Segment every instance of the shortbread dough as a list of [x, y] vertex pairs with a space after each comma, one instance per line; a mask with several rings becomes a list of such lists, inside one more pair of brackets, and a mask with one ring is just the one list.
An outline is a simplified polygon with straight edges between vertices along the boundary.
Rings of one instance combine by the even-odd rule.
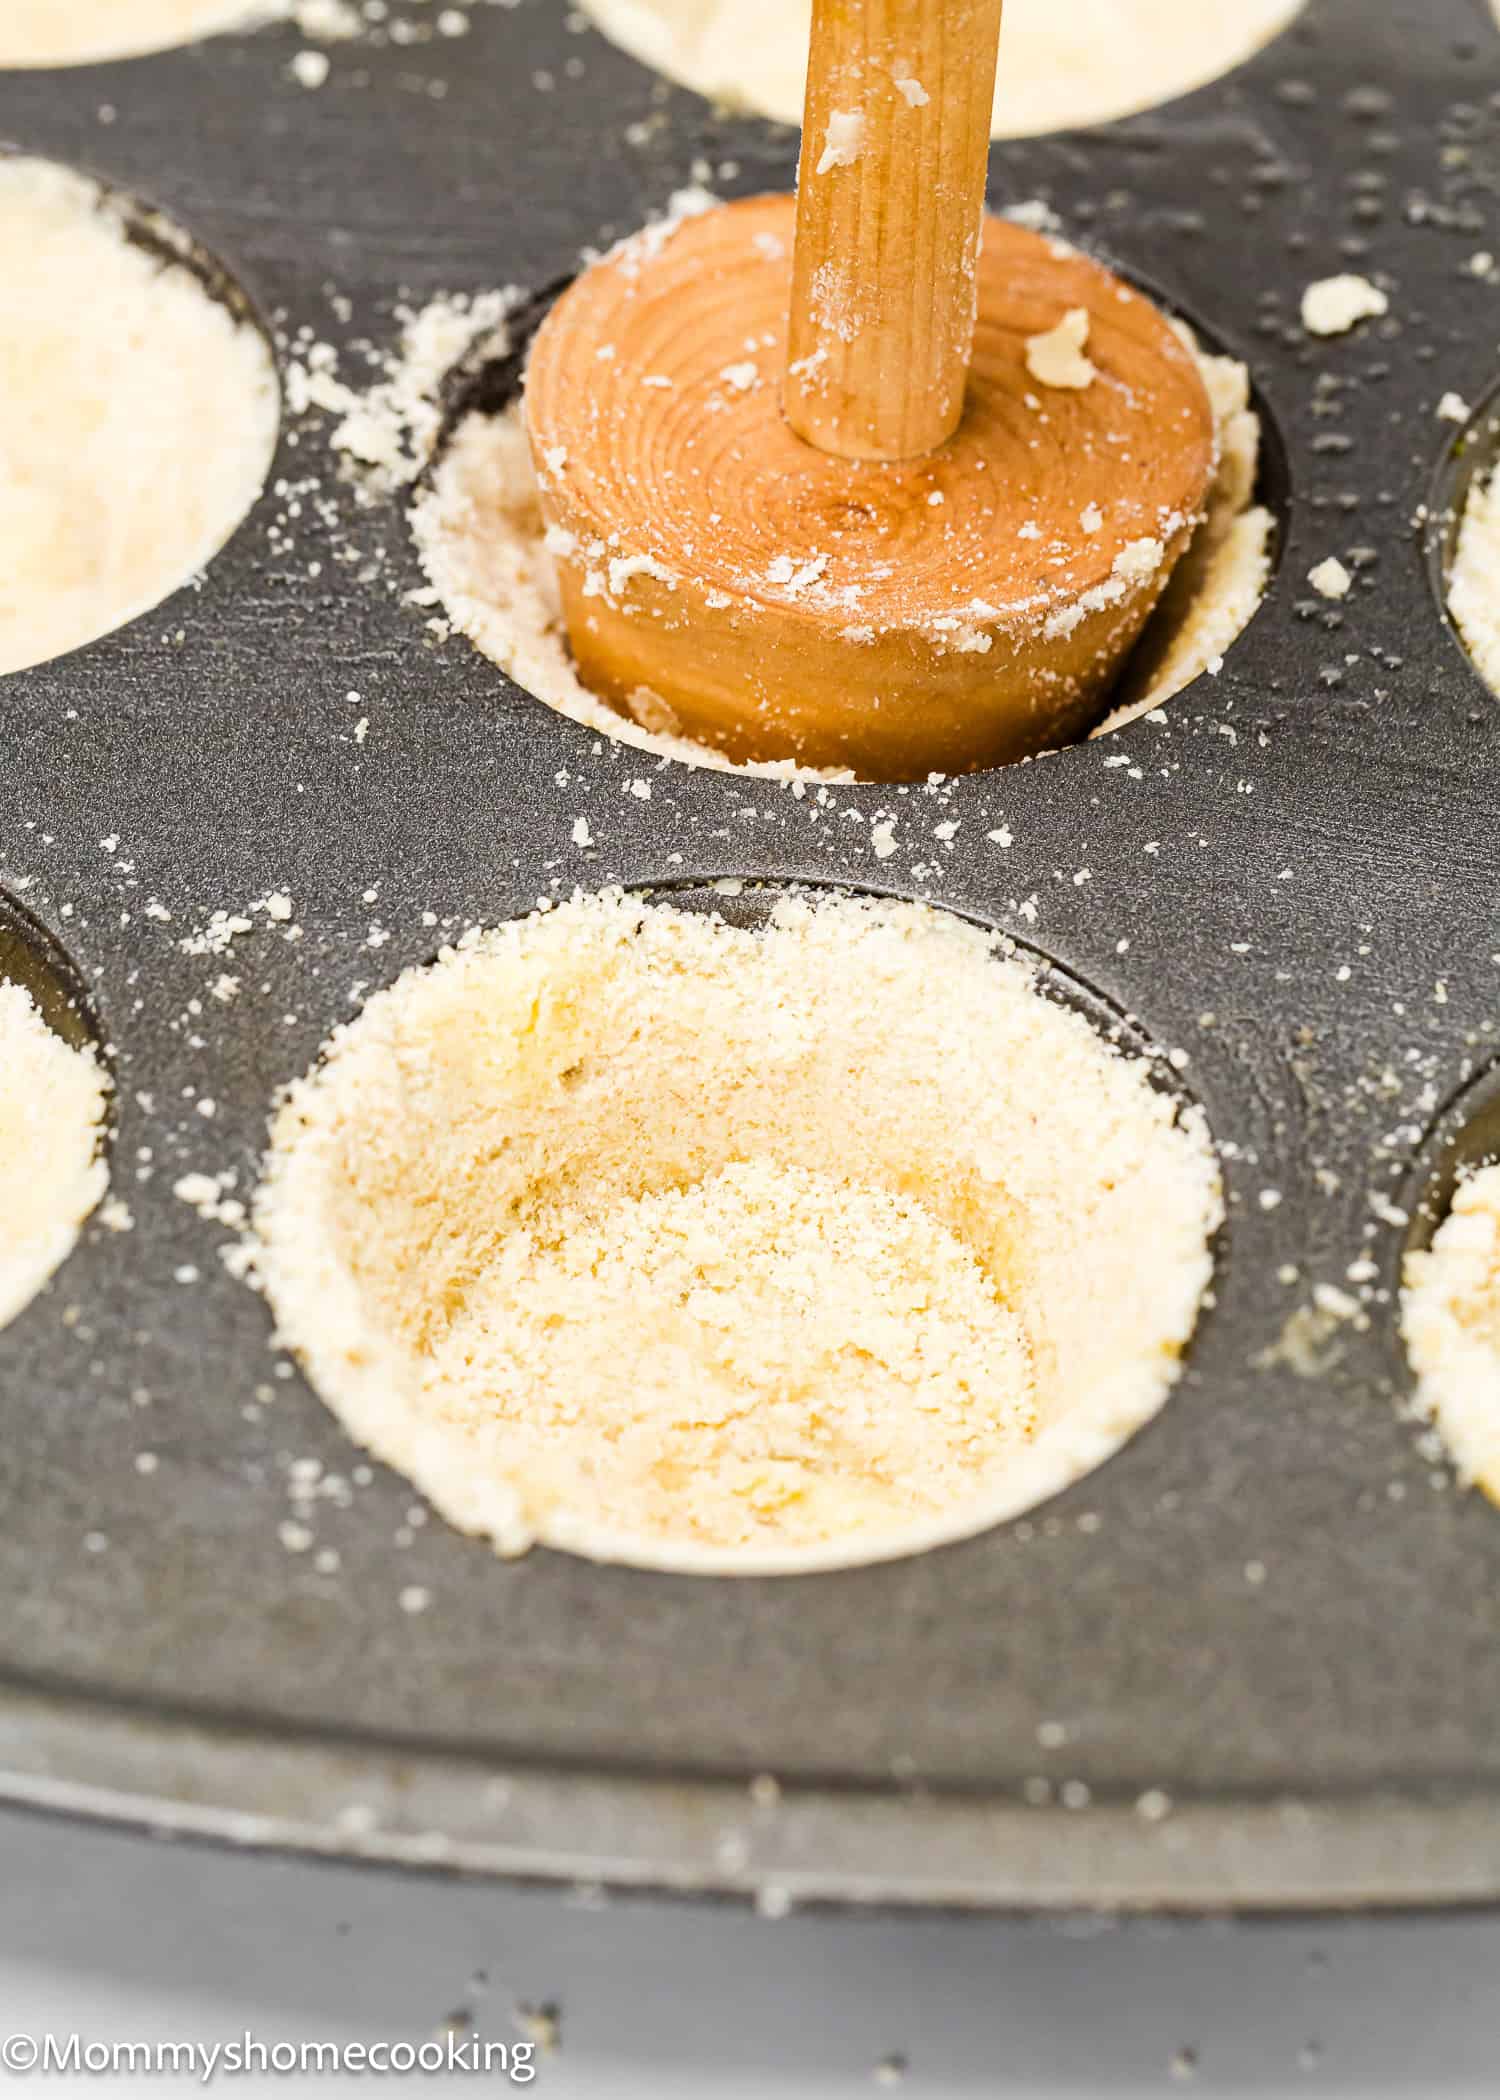
[[[1006, 0], [993, 125], [994, 136], [1017, 136], [1097, 124], [1168, 101], [1217, 78], [1243, 62], [1287, 27], [1302, 9], [1298, 0], [1066, 0]], [[715, 100], [793, 124], [801, 123], [812, 0], [764, 0], [752, 9], [741, 0], [584, 0], [588, 10], [605, 33], [644, 63]]]
[[253, 502], [271, 462], [280, 411], [272, 357], [258, 329], [237, 321], [188, 271], [128, 237], [125, 213], [93, 184], [50, 162], [0, 158], [0, 397], [6, 405], [0, 441], [0, 673], [62, 655], [146, 611], [191, 577], [216, 551]]
[[1111, 712], [1093, 733], [1104, 736], [1163, 706], [1203, 674], [1217, 674], [1227, 653], [1260, 608], [1269, 582], [1275, 531], [1273, 514], [1254, 500], [1260, 471], [1261, 424], [1251, 400], [1248, 368], [1235, 359], [1205, 354], [1187, 324], [1177, 324], [1196, 352], [1214, 412], [1219, 439], [1219, 465], [1202, 524], [1171, 580], [1117, 687]]
[[914, 1551], [1012, 1516], [1098, 1464], [1162, 1406], [1195, 1323], [1221, 1210], [1220, 1178], [1203, 1118], [1152, 1086], [1147, 1065], [1111, 1049], [1083, 1018], [1040, 993], [1031, 969], [966, 924], [930, 909], [784, 892], [761, 930], [607, 891], [474, 937], [374, 996], [279, 1107], [256, 1215], [258, 1269], [283, 1338], [355, 1438], [410, 1477], [451, 1521], [513, 1555], [537, 1541], [607, 1559], [727, 1575], [848, 1565]]
[[75, 1245], [79, 1229], [105, 1193], [106, 1169], [100, 1154], [100, 1135], [106, 1104], [106, 1079], [91, 1053], [69, 1046], [46, 1024], [24, 987], [0, 978], [0, 1328], [12, 1320], [39, 1291]]
[[270, 10], [249, 0], [5, 0], [0, 10], [0, 68], [48, 67], [93, 63], [156, 51], [262, 18]]
[[1449, 1215], [1435, 1234], [1430, 1250], [1411, 1254], [1406, 1263], [1402, 1308], [1403, 1328], [1409, 1357], [1418, 1379], [1417, 1398], [1420, 1411], [1437, 1427], [1463, 1479], [1500, 1504], [1500, 1164], [1481, 1168], [1461, 1181]]
[[1500, 694], [1500, 473], [1491, 472], [1476, 477], [1470, 488], [1449, 579], [1448, 598], [1450, 612], [1476, 667], [1493, 690]]

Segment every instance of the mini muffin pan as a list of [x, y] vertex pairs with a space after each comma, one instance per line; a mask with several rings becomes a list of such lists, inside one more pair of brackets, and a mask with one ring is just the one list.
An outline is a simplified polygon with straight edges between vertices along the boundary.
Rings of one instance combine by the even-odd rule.
[[[1224, 665], [1151, 720], [1029, 766], [928, 788], [810, 791], [653, 761], [554, 715], [404, 600], [422, 581], [397, 503], [354, 501], [318, 417], [288, 418], [271, 485], [202, 582], [98, 645], [6, 681], [0, 705], [0, 875], [8, 972], [17, 938], [85, 1001], [114, 1070], [113, 1186], [133, 1229], [96, 1220], [49, 1290], [0, 1336], [0, 1795], [187, 1832], [488, 1871], [753, 1894], [770, 1911], [798, 1900], [1191, 1909], [1493, 1900], [1500, 1891], [1500, 1515], [1457, 1490], [1408, 1420], [1392, 1293], [1411, 1199], [1445, 1108], [1497, 1055], [1500, 712], [1447, 628], [1428, 568], [1423, 509], [1455, 434], [1437, 403], [1489, 392], [1500, 322], [1493, 267], [1500, 34], [1481, 0], [1311, 0], [1300, 23], [1243, 70], [1189, 99], [1101, 130], [994, 147], [992, 203], [1046, 200], [1064, 228], [1250, 361], [1268, 420], [1283, 560], [1267, 604]], [[543, 1550], [509, 1565], [418, 1512], [407, 1484], [361, 1458], [271, 1340], [267, 1308], [218, 1258], [228, 1234], [172, 1194], [183, 1174], [230, 1170], [252, 1187], [270, 1099], [368, 990], [432, 956], [444, 933], [583, 887], [721, 879], [822, 881], [930, 899], [1017, 936], [1153, 1042], [1210, 1115], [1232, 1196], [1215, 1291], [1175, 1398], [1122, 1455], [1029, 1519], [921, 1559], [819, 1578], [717, 1582], [610, 1570]], [[156, 202], [221, 261], [283, 339], [391, 342], [397, 301], [498, 286], [548, 288], [699, 175], [726, 196], [791, 185], [795, 136], [668, 88], [551, 0], [474, 6], [465, 38], [335, 46], [321, 87], [286, 26], [115, 66], [0, 76], [0, 135]], [[1389, 318], [1322, 342], [1300, 329], [1302, 288], [1349, 268], [1389, 290]], [[251, 920], [222, 956], [183, 950], [218, 910]], [[1355, 577], [1341, 604], [1304, 582], [1331, 555]]]

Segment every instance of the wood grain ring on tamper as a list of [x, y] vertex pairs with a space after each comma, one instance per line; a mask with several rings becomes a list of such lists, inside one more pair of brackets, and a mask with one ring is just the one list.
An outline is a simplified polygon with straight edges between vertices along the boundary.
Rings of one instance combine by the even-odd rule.
[[[1007, 763], [1075, 739], [1093, 722], [1199, 517], [1215, 460], [1212, 412], [1194, 360], [1164, 316], [1105, 269], [1062, 245], [1000, 220], [985, 221], [979, 274], [979, 318], [965, 419], [949, 443], [915, 461], [871, 462], [834, 458], [797, 439], [781, 412], [795, 202], [778, 196], [747, 200], [635, 237], [575, 282], [540, 329], [527, 372], [527, 417], [572, 645], [583, 681], [622, 712], [712, 745], [736, 761], [785, 759], [891, 781]], [[1027, 371], [1026, 344], [1078, 306], [1089, 310], [1095, 382], [1077, 390], [1042, 387]]]

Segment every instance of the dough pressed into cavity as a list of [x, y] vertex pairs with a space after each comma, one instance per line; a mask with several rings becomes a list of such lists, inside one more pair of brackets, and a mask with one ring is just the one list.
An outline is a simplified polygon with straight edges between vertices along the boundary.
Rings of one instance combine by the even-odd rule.
[[1149, 1071], [1039, 989], [1032, 969], [966, 923], [919, 907], [785, 892], [761, 928], [607, 891], [473, 937], [374, 996], [279, 1107], [256, 1213], [257, 1267], [284, 1339], [356, 1439], [411, 1478], [452, 1522], [514, 1554], [539, 1541], [606, 1559], [726, 1575], [848, 1565], [918, 1550], [1010, 1517], [1098, 1464], [1162, 1406], [1195, 1323], [1221, 1210], [1220, 1178], [1203, 1118], [1153, 1087]]
[[1417, 1405], [1438, 1429], [1464, 1482], [1479, 1486], [1492, 1502], [1500, 1503], [1500, 1164], [1480, 1168], [1460, 1181], [1450, 1213], [1435, 1234], [1430, 1249], [1409, 1254], [1405, 1267], [1401, 1319], [1409, 1358], [1417, 1377]]
[[[1102, 123], [1174, 99], [1231, 71], [1283, 31], [1301, 11], [1302, 0], [1093, 0], [1006, 0], [992, 130], [994, 136], [1021, 136]], [[588, 11], [607, 35], [645, 64], [712, 99], [795, 125], [801, 122], [812, 0], [766, 0], [751, 10], [739, 0], [584, 0]], [[915, 63], [899, 85], [910, 102], [922, 85]]]
[[157, 51], [263, 18], [271, 9], [252, 0], [5, 0], [0, 10], [0, 69], [90, 64]]
[[1219, 443], [1219, 465], [1202, 524], [1174, 574], [1115, 691], [1113, 709], [1093, 734], [1106, 735], [1163, 706], [1204, 674], [1217, 674], [1224, 658], [1260, 608], [1270, 579], [1275, 530], [1272, 512], [1254, 501], [1260, 472], [1261, 424], [1251, 400], [1249, 371], [1239, 360], [1204, 353], [1191, 329], [1179, 322], [1180, 332], [1195, 350], [1213, 408]]
[[25, 989], [0, 979], [0, 1328], [12, 1320], [37, 1293], [73, 1248], [80, 1228], [105, 1193], [107, 1174], [99, 1147], [108, 1083], [91, 1053], [66, 1044], [45, 1022]]
[[1477, 476], [1470, 487], [1448, 582], [1448, 602], [1451, 615], [1479, 672], [1493, 690], [1500, 694], [1500, 472], [1493, 471]]
[[255, 499], [270, 463], [279, 420], [279, 394], [270, 352], [257, 328], [237, 320], [186, 268], [131, 237], [127, 209], [82, 178], [52, 163], [0, 158], [0, 397], [5, 401], [4, 473], [0, 480], [0, 673], [63, 655], [148, 610], [192, 576], [220, 547]]

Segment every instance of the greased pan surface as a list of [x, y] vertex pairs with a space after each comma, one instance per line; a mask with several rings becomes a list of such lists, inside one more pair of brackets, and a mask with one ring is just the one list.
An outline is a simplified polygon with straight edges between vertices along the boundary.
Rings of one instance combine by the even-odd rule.
[[[1364, 1258], [1389, 1288], [1406, 1230], [1370, 1208], [1401, 1199], [1441, 1108], [1492, 1057], [1500, 1021], [1500, 716], [1435, 603], [1417, 517], [1454, 430], [1435, 416], [1445, 391], [1481, 400], [1500, 366], [1500, 294], [1468, 261], [1498, 241], [1500, 34], [1478, 0], [1312, 0], [1298, 26], [1229, 81], [1109, 129], [993, 148], [991, 202], [1046, 199], [1066, 230], [1249, 358], [1267, 415], [1284, 556], [1268, 602], [1221, 672], [1119, 736], [928, 796], [859, 786], [797, 799], [782, 786], [650, 762], [561, 720], [400, 600], [422, 581], [399, 508], [340, 495], [325, 422], [289, 418], [271, 487], [204, 581], [104, 642], [6, 681], [0, 700], [0, 884], [69, 959], [112, 1053], [114, 1189], [136, 1221], [123, 1235], [97, 1221], [51, 1288], [0, 1340], [0, 1793], [179, 1829], [502, 1871], [866, 1901], [1210, 1907], [1493, 1899], [1500, 1891], [1500, 1515], [1451, 1489], [1395, 1406], [1405, 1378], [1389, 1305], [1318, 1323], [1304, 1309]], [[1014, 933], [1169, 1050], [1211, 1118], [1234, 1199], [1212, 1306], [1175, 1399], [1123, 1454], [1028, 1521], [926, 1557], [840, 1576], [720, 1583], [604, 1569], [544, 1550], [508, 1565], [437, 1523], [410, 1525], [411, 1489], [380, 1469], [316, 1523], [336, 1571], [286, 1547], [289, 1465], [310, 1458], [347, 1479], [358, 1456], [299, 1376], [277, 1374], [266, 1308], [216, 1258], [223, 1237], [171, 1194], [182, 1172], [232, 1165], [252, 1184], [270, 1099], [366, 990], [431, 955], [446, 928], [513, 915], [549, 889], [728, 877], [821, 880], [926, 897]], [[469, 36], [416, 49], [337, 46], [321, 89], [295, 84], [296, 33], [279, 28], [112, 67], [0, 75], [0, 134], [16, 147], [96, 170], [185, 223], [283, 333], [390, 342], [397, 295], [551, 285], [701, 172], [726, 196], [792, 182], [795, 136], [668, 89], [549, 0], [474, 9]], [[1297, 325], [1303, 286], [1347, 267], [1388, 286], [1390, 320], [1323, 343]], [[181, 951], [184, 936], [277, 890], [294, 899], [297, 940], [261, 917], [221, 966]], [[1331, 553], [1355, 569], [1353, 595], [1333, 609], [1303, 581]], [[277, 479], [337, 493], [337, 524], [311, 499], [291, 525]], [[877, 859], [870, 825], [894, 811], [899, 852]], [[228, 1007], [206, 996], [216, 967], [244, 981]]]

